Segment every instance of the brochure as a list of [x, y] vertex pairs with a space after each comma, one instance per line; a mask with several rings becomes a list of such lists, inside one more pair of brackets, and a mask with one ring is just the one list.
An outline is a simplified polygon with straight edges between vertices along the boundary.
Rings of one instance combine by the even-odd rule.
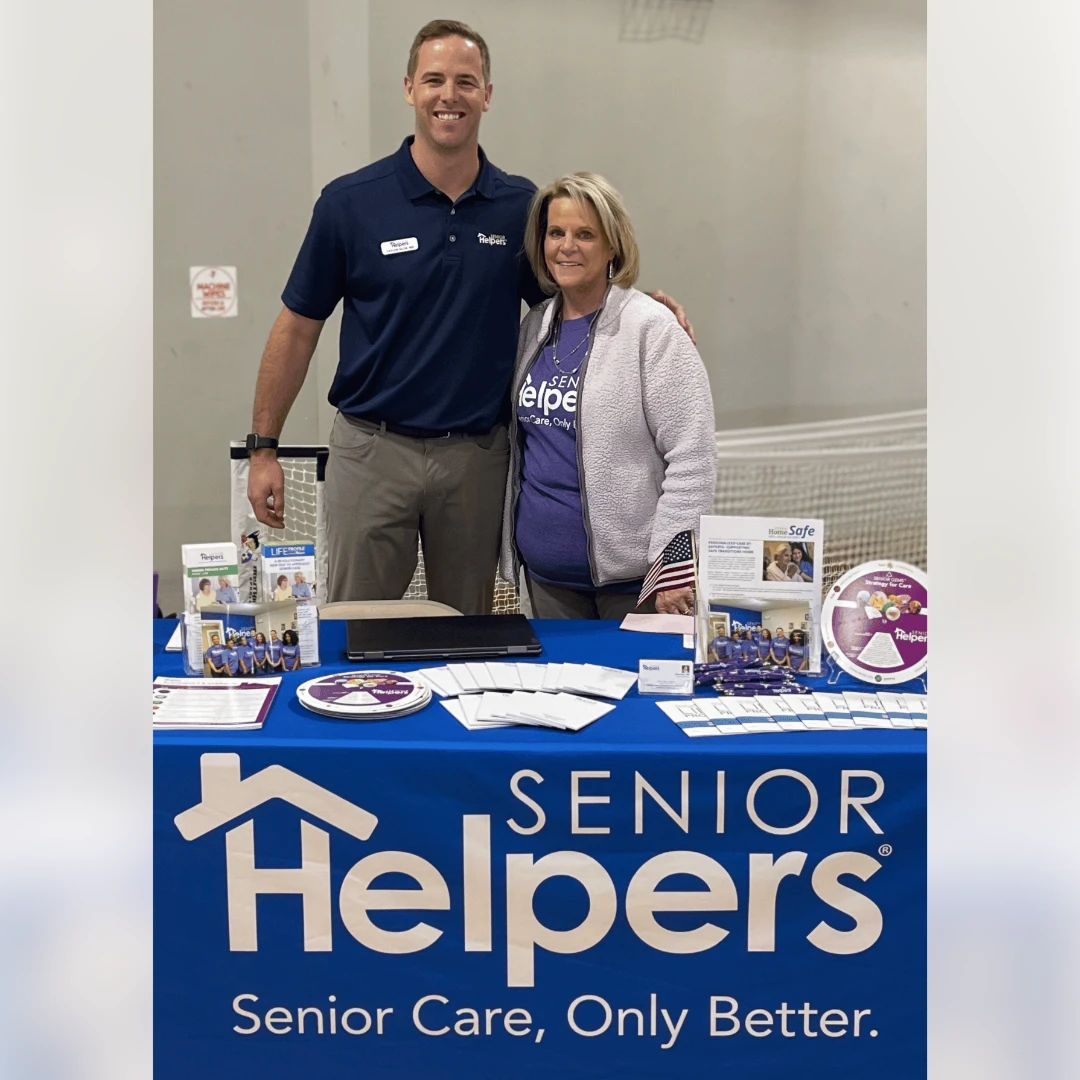
[[803, 519], [703, 516], [700, 521], [696, 663], [737, 659], [754, 660], [804, 673], [821, 673], [821, 606], [824, 523], [819, 519]]
[[317, 607], [290, 600], [282, 603], [209, 605], [197, 613], [186, 613], [182, 622], [186, 674], [217, 678], [244, 677], [280, 674], [319, 664]]
[[309, 540], [285, 544], [265, 544], [261, 550], [262, 596], [265, 602], [280, 602], [293, 599], [300, 602], [316, 600], [315, 544]]
[[240, 602], [237, 551], [236, 545], [230, 542], [204, 544], [182, 544], [182, 561], [184, 572], [184, 592], [187, 612], [198, 613], [211, 604], [234, 604]]
[[153, 683], [153, 725], [155, 730], [167, 730], [197, 728], [213, 728], [235, 730], [250, 730], [262, 727], [280, 681], [278, 677], [244, 680], [230, 683], [210, 684], [200, 679], [157, 677]]

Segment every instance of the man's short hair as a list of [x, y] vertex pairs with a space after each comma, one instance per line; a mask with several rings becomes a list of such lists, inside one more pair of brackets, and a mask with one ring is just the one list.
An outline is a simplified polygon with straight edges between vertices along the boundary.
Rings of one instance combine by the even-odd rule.
[[483, 38], [465, 23], [454, 20], [437, 19], [429, 22], [416, 34], [410, 49], [407, 68], [407, 75], [411, 79], [415, 76], [420, 48], [425, 42], [450, 36], [459, 36], [472, 42], [479, 48], [482, 65], [482, 75], [485, 86], [489, 83], [491, 66], [489, 49]]
[[614, 284], [626, 288], [633, 286], [639, 275], [639, 252], [633, 227], [622, 196], [603, 176], [589, 172], [580, 172], [561, 177], [535, 193], [530, 204], [526, 225], [525, 252], [541, 288], [550, 295], [558, 290], [547, 268], [544, 253], [544, 243], [550, 202], [556, 198], [570, 198], [580, 205], [590, 205], [597, 214], [606, 241], [615, 251], [611, 280]]

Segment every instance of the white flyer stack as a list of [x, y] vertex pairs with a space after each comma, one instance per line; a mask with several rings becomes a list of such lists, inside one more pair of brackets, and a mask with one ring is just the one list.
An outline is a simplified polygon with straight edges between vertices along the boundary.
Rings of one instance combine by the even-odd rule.
[[927, 728], [927, 694], [855, 691], [763, 696], [699, 698], [693, 700], [663, 701], [655, 704], [690, 738], [729, 735], [810, 730], [853, 730], [861, 728]]
[[636, 683], [636, 673], [592, 664], [548, 664], [480, 661], [454, 664], [421, 670], [415, 674], [430, 685], [443, 699], [440, 704], [468, 730], [518, 725], [569, 731], [581, 730], [613, 709], [613, 705], [594, 699], [600, 697], [620, 701]]

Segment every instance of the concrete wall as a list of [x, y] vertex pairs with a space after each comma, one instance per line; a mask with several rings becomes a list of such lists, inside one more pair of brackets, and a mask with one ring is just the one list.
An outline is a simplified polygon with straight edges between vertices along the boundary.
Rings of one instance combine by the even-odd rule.
[[[222, 0], [211, 7], [159, 0], [155, 5], [155, 234], [154, 238], [155, 508], [154, 566], [162, 573], [161, 604], [167, 613], [179, 604], [180, 544], [229, 538], [229, 442], [249, 432], [255, 376], [266, 336], [280, 308], [280, 294], [306, 228], [315, 194], [328, 179], [367, 158], [367, 54], [365, 5], [334, 0]], [[238, 269], [239, 315], [228, 319], [192, 319], [188, 299], [188, 267], [209, 264], [235, 265]], [[313, 367], [283, 433], [287, 441], [311, 443], [325, 436], [317, 407], [329, 384], [326, 365], [336, 361], [336, 330], [328, 326]], [[340, 13], [349, 10], [349, 26], [341, 28]]]
[[[325, 185], [338, 176], [354, 171], [371, 160], [370, 133], [368, 0], [307, 0], [311, 123], [311, 151], [312, 203]], [[334, 412], [327, 399], [337, 364], [341, 314], [340, 305], [324, 327], [313, 362], [314, 380], [309, 375], [307, 390], [314, 381], [318, 413], [318, 442], [327, 442]]]
[[[687, 305], [710, 376], [720, 426], [824, 418], [925, 405], [925, 6], [916, 0], [715, 0], [703, 42], [619, 43], [620, 0], [460, 0], [453, 14], [483, 33], [493, 53], [494, 98], [482, 128], [482, 144], [499, 166], [543, 183], [568, 170], [600, 171], [621, 190], [631, 209], [643, 251], [642, 288], [663, 288]], [[375, 157], [391, 152], [412, 124], [399, 88], [408, 44], [420, 24], [447, 11], [441, 0], [371, 0], [371, 151]]]

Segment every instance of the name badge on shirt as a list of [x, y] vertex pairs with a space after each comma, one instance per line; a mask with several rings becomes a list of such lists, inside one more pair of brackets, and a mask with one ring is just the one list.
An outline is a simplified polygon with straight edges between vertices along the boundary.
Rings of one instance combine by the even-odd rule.
[[387, 241], [381, 243], [381, 251], [384, 256], [418, 250], [418, 241], [416, 237], [411, 237]]

